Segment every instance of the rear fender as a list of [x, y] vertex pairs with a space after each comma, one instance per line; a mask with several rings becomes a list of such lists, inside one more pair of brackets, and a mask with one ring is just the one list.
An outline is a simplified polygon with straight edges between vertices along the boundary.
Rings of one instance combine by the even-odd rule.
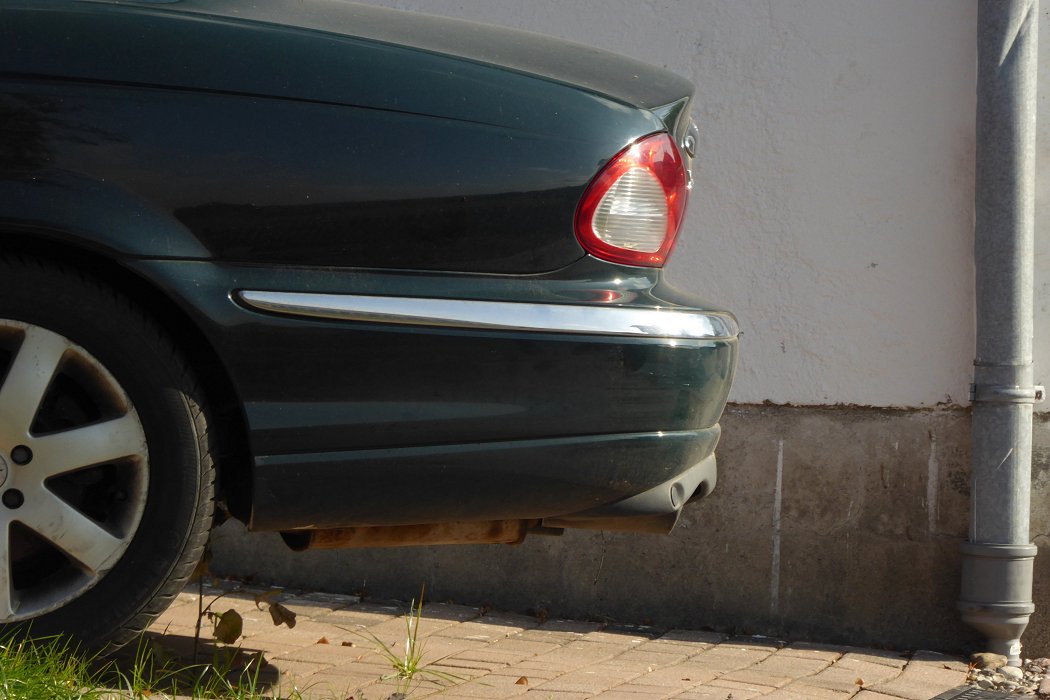
[[184, 225], [119, 187], [66, 171], [52, 170], [9, 174], [0, 178], [0, 228], [13, 232], [30, 231], [51, 239], [97, 250], [119, 257], [137, 257], [205, 259], [210, 257], [208, 251]]

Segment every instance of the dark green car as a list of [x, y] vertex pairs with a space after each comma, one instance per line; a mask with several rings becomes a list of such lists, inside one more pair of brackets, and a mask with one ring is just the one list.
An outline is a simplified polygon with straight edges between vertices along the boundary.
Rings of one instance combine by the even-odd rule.
[[292, 548], [521, 541], [529, 532], [554, 534], [571, 527], [667, 533], [686, 503], [711, 491], [716, 477], [714, 450], [735, 364], [738, 331], [734, 317], [666, 286], [661, 273], [685, 215], [696, 139], [688, 116], [693, 87], [676, 75], [618, 56], [536, 35], [337, 2], [52, 2], [0, 0], [0, 622], [71, 633], [90, 643], [125, 643], [150, 622], [188, 579], [217, 517], [237, 517], [255, 531], [281, 531]]

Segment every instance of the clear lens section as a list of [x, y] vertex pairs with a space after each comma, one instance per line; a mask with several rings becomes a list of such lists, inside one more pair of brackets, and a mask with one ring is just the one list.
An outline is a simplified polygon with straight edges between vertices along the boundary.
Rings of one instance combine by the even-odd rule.
[[604, 194], [594, 212], [592, 226], [597, 237], [608, 244], [624, 249], [642, 252], [658, 252], [663, 245], [668, 231], [668, 213], [664, 189], [658, 180], [649, 170], [636, 167], [626, 171]]

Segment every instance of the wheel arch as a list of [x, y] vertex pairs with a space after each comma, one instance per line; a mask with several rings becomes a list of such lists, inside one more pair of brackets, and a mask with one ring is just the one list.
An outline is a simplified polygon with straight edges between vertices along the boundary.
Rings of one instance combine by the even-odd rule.
[[216, 446], [213, 453], [218, 473], [217, 497], [231, 515], [244, 522], [248, 521], [251, 508], [251, 461], [246, 421], [240, 398], [220, 356], [208, 338], [189, 313], [151, 280], [122, 264], [119, 259], [96, 247], [74, 243], [62, 232], [42, 232], [36, 235], [0, 227], [0, 251], [24, 254], [76, 268], [104, 281], [133, 300], [165, 328], [196, 374], [205, 396], [214, 425], [222, 425], [215, 433]]

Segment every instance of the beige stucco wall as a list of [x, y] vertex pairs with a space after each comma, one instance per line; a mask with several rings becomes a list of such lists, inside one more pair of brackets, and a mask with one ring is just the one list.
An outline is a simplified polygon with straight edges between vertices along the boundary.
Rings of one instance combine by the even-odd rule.
[[[694, 110], [702, 135], [696, 185], [685, 233], [668, 269], [671, 280], [737, 312], [745, 332], [739, 375], [732, 399], [743, 403], [848, 404], [915, 407], [966, 402], [973, 354], [972, 204], [973, 200], [976, 2], [964, 0], [651, 0], [643, 3], [630, 0], [369, 0], [375, 4], [426, 11], [542, 32], [624, 53], [688, 76], [698, 88]], [[1050, 342], [1045, 342], [1038, 374], [1050, 380]], [[1050, 311], [1041, 310], [1042, 339], [1050, 341]], [[1043, 278], [1042, 306], [1050, 306], [1050, 273]], [[1044, 267], [1050, 268], [1050, 248], [1044, 247]]]

